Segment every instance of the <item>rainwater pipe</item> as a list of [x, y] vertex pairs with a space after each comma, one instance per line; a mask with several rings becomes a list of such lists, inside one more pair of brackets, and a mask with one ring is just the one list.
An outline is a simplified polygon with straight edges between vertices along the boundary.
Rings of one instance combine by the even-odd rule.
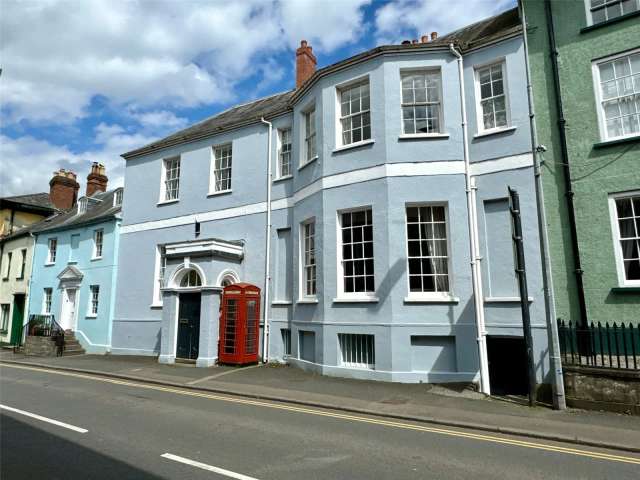
[[546, 215], [542, 180], [541, 175], [540, 160], [538, 154], [539, 145], [535, 120], [535, 112], [529, 58], [529, 53], [527, 33], [527, 25], [522, 0], [518, 4], [522, 26], [528, 101], [530, 124], [530, 133], [533, 159], [537, 214], [538, 218], [538, 230], [541, 253], [543, 280], [543, 286], [549, 350], [550, 366], [552, 378], [553, 405], [556, 410], [566, 410], [566, 402], [560, 354], [560, 348], [557, 322], [555, 321], [556, 317], [555, 303], [551, 267], [550, 249], [549, 248]]
[[271, 238], [272, 221], [271, 220], [272, 207], [271, 203], [272, 191], [272, 133], [273, 128], [272, 123], [266, 120], [262, 117], [260, 121], [268, 126], [267, 184], [266, 229], [265, 275], [263, 296], [264, 300], [263, 307], [263, 354], [262, 359], [263, 363], [268, 363], [269, 356], [269, 307], [270, 283], [271, 279], [270, 272], [270, 260]]
[[450, 51], [457, 59], [459, 80], [463, 142], [463, 150], [466, 194], [468, 214], [469, 243], [475, 316], [477, 331], [477, 336], [480, 370], [480, 392], [490, 396], [490, 387], [488, 367], [488, 361], [484, 315], [484, 306], [480, 263], [481, 257], [479, 249], [478, 226], [476, 204], [476, 190], [475, 179], [471, 177], [468, 141], [468, 133], [464, 81], [463, 60], [462, 56], [451, 42], [449, 46]]

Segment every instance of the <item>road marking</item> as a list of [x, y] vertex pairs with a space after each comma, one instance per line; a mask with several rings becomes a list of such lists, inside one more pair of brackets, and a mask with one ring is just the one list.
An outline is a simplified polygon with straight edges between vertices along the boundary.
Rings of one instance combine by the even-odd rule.
[[239, 480], [258, 480], [258, 479], [228, 470], [218, 467], [213, 466], [186, 458], [168, 453], [163, 453], [161, 457], [209, 471], [225, 476]]
[[83, 428], [72, 425], [59, 421], [42, 416], [22, 410], [0, 404], [0, 409], [9, 411], [49, 423], [81, 433], [86, 433], [89, 431]]
[[185, 383], [185, 385], [193, 385], [220, 377], [234, 373], [247, 370], [263, 366], [259, 364], [258, 365], [254, 365], [246, 367], [239, 367], [228, 370], [209, 376], [198, 379], [191, 381]]
[[248, 405], [320, 416], [409, 430], [433, 433], [494, 443], [508, 445], [579, 456], [611, 461], [640, 465], [640, 457], [623, 456], [554, 445], [500, 437], [492, 435], [475, 433], [381, 419], [340, 413], [324, 410], [263, 401], [240, 398], [223, 395], [185, 390], [177, 388], [128, 381], [77, 373], [52, 370], [45, 368], [0, 363], [5, 367], [37, 371], [66, 376], [144, 389], [160, 391], [188, 396], [204, 398], [238, 404]]

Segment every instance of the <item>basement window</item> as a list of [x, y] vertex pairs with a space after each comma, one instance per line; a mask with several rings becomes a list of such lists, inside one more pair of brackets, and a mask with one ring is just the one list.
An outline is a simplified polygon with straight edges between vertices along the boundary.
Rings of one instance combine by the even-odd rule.
[[352, 368], [375, 369], [375, 352], [374, 335], [364, 334], [338, 334], [339, 345], [340, 349], [340, 362], [341, 366]]

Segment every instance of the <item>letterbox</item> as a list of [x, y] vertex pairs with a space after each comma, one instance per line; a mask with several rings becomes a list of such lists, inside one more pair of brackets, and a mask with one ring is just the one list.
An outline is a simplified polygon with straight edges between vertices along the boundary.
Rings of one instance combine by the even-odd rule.
[[259, 336], [260, 300], [260, 287], [246, 283], [237, 283], [224, 287], [222, 297], [222, 304], [220, 320], [219, 349], [219, 362], [227, 364], [244, 365], [258, 362]]

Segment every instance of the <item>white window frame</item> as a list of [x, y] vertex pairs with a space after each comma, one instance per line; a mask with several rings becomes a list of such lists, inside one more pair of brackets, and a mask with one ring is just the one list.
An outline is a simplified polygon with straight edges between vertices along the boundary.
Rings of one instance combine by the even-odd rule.
[[[373, 121], [371, 111], [371, 85], [369, 76], [365, 75], [336, 86], [336, 144], [337, 148], [344, 147], [354, 147], [360, 145], [372, 143], [373, 139]], [[343, 92], [366, 84], [369, 88], [369, 108], [366, 110], [362, 110], [355, 114], [351, 113], [343, 118], [341, 108], [341, 104]], [[342, 120], [357, 115], [362, 115], [365, 113], [369, 113], [369, 128], [370, 136], [366, 139], [363, 138], [357, 142], [344, 143]], [[364, 130], [361, 126], [363, 133], [364, 135]]]
[[[211, 149], [211, 161], [210, 176], [209, 195], [222, 194], [232, 192], [233, 154], [233, 146], [231, 142], [212, 146]], [[228, 188], [219, 188], [217, 179], [218, 175], [224, 170], [229, 172], [228, 181]], [[226, 167], [222, 168], [217, 168], [217, 161], [221, 152], [227, 150], [229, 151], [228, 163]]]
[[163, 306], [162, 290], [165, 280], [166, 282], [166, 274], [167, 258], [164, 252], [165, 248], [164, 245], [157, 245], [155, 251], [154, 281], [153, 288], [153, 296], [151, 306], [154, 307], [159, 307]]
[[[370, 205], [363, 206], [340, 210], [337, 212], [336, 231], [336, 249], [337, 271], [337, 296], [336, 300], [377, 301], [378, 299], [376, 295], [377, 291], [375, 268], [375, 233], [373, 217], [373, 207]], [[371, 210], [372, 220], [372, 237], [374, 252], [373, 250], [374, 272], [374, 290], [370, 292], [344, 292], [344, 272], [342, 244], [342, 215], [348, 213], [352, 213], [360, 211], [366, 211]]]
[[[303, 301], [308, 300], [313, 300], [317, 299], [317, 276], [318, 268], [316, 248], [317, 244], [316, 239], [317, 230], [316, 229], [316, 221], [315, 217], [312, 217], [300, 223], [299, 236], [299, 299]], [[314, 281], [316, 290], [314, 294], [307, 294], [307, 270], [309, 267], [306, 263], [306, 229], [309, 224], [314, 226], [314, 252], [315, 264], [312, 266], [315, 268]]]
[[[338, 346], [338, 362], [341, 367], [371, 370], [375, 370], [375, 334], [350, 333], [342, 332], [337, 334]], [[347, 345], [351, 354], [349, 359], [344, 359], [347, 355]], [[371, 356], [366, 344], [370, 342], [371, 346]]]
[[48, 238], [47, 246], [48, 246], [47, 252], [47, 256], [46, 265], [52, 265], [56, 263], [57, 253], [57, 237]]
[[[445, 300], [453, 298], [453, 276], [451, 243], [449, 211], [447, 202], [407, 202], [404, 207], [405, 239], [406, 273], [407, 300]], [[447, 254], [447, 272], [449, 288], [448, 292], [412, 292], [410, 288], [409, 251], [409, 240], [408, 231], [407, 210], [410, 207], [444, 207]]]
[[0, 332], [4, 333], [8, 331], [9, 322], [10, 316], [10, 312], [11, 308], [9, 303], [0, 304]]
[[89, 293], [87, 313], [86, 317], [91, 318], [95, 318], [98, 314], [99, 305], [100, 285], [89, 285]]
[[628, 138], [634, 138], [640, 136], [640, 132], [614, 137], [608, 137], [606, 126], [606, 120], [604, 112], [600, 78], [600, 71], [599, 66], [606, 63], [612, 62], [618, 59], [631, 56], [636, 54], [640, 54], [640, 48], [636, 48], [631, 50], [604, 58], [596, 60], [592, 62], [592, 69], [593, 83], [596, 102], [596, 108], [599, 128], [600, 138], [602, 142], [611, 141]]
[[[608, 22], [625, 16], [635, 12], [640, 11], [640, 0], [634, 0], [636, 3], [636, 10], [632, 12], [615, 17], [598, 22], [594, 22], [592, 13], [591, 0], [584, 0], [585, 5], [587, 25], [591, 26], [596, 25], [604, 24]], [[624, 0], [607, 0], [606, 4], [607, 3], [614, 4], [622, 2]]]
[[[400, 70], [400, 82], [399, 86], [400, 90], [400, 126], [401, 136], [406, 137], [441, 137], [444, 133], [444, 115], [442, 79], [442, 69], [439, 67], [429, 67], [427, 68], [409, 68]], [[415, 102], [405, 104], [403, 101], [402, 89], [403, 90], [403, 76], [421, 74], [426, 75], [436, 73], [439, 75], [439, 129], [437, 132], [425, 133], [418, 133], [416, 128], [416, 133], [407, 133], [404, 129], [404, 106], [428, 106], [429, 102]], [[414, 117], [414, 125], [415, 123], [415, 115]]]
[[[478, 134], [488, 134], [508, 130], [512, 128], [512, 124], [508, 83], [506, 63], [506, 59], [503, 57], [482, 64], [474, 65], [474, 80], [475, 100], [476, 114], [477, 130]], [[504, 126], [485, 129], [484, 124], [480, 83], [480, 71], [497, 65], [500, 65], [502, 71], [503, 93], [505, 98], [506, 120], [506, 125]]]
[[625, 274], [622, 249], [620, 241], [621, 239], [616, 204], [616, 200], [629, 197], [640, 196], [640, 190], [636, 190], [619, 193], [610, 194], [608, 199], [609, 203], [609, 209], [613, 244], [614, 248], [614, 253], [616, 264], [616, 268], [618, 279], [618, 286], [623, 287], [635, 287], [640, 286], [640, 280], [627, 280]]
[[93, 240], [93, 247], [92, 260], [96, 260], [101, 259], [103, 255], [104, 243], [104, 228], [94, 229]]
[[22, 249], [20, 250], [21, 256], [21, 261], [19, 275], [15, 278], [22, 281], [24, 278], [26, 268], [27, 258], [27, 249]]
[[51, 314], [52, 308], [53, 289], [51, 287], [47, 287], [43, 289], [42, 314], [47, 315]]
[[121, 188], [115, 191], [113, 198], [113, 205], [114, 207], [121, 206], [123, 201], [123, 196], [124, 190]]
[[[292, 177], [293, 173], [292, 171], [293, 167], [292, 155], [293, 131], [291, 127], [284, 127], [277, 130], [277, 179], [283, 179]], [[289, 140], [289, 150], [284, 152], [283, 148], [285, 144], [283, 140], [286, 131], [288, 132]], [[284, 164], [283, 159], [288, 155], [288, 173], [283, 173], [283, 166]]]
[[13, 251], [8, 251], [10, 252], [7, 252], [5, 273], [3, 276], [3, 280], [8, 280], [10, 276], [11, 265], [12, 261]]
[[[162, 159], [161, 166], [161, 177], [160, 194], [159, 203], [171, 203], [179, 201], [180, 186], [181, 164], [181, 158], [178, 154], [178, 156], [167, 157]], [[172, 198], [167, 198], [167, 174], [168, 172], [167, 167], [167, 163], [175, 161], [177, 159], [177, 170], [178, 174], [176, 179], [177, 181], [176, 196]]]
[[[318, 158], [318, 143], [317, 135], [318, 131], [317, 112], [315, 103], [315, 99], [310, 105], [301, 112], [301, 118], [302, 126], [301, 131], [303, 132], [302, 139], [302, 147], [301, 151], [302, 153], [300, 161], [300, 169]], [[307, 123], [307, 118], [313, 118], [314, 131], [312, 135], [309, 135]], [[314, 155], [310, 155], [310, 145], [314, 145]]]

